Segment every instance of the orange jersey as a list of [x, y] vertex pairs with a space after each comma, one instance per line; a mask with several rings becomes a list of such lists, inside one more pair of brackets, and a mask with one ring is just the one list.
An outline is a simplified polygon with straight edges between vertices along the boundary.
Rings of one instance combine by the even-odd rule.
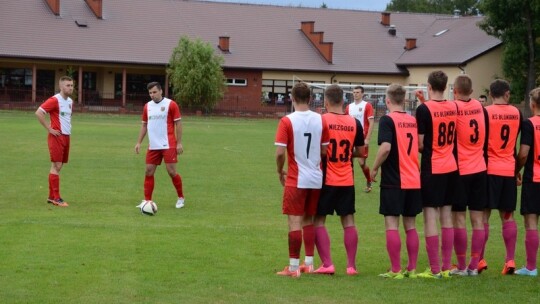
[[421, 171], [430, 172], [433, 174], [440, 174], [452, 172], [457, 170], [457, 164], [453, 154], [457, 115], [457, 108], [455, 103], [450, 101], [439, 101], [429, 100], [418, 107], [416, 114], [418, 126], [418, 134], [424, 135], [421, 167]]
[[352, 117], [346, 114], [327, 113], [323, 115], [323, 122], [324, 128], [328, 130], [329, 142], [327, 153], [326, 162], [325, 180], [324, 184], [334, 186], [353, 186], [354, 182], [352, 160], [354, 146], [364, 146], [364, 141], [363, 130], [359, 121]]
[[494, 104], [486, 107], [488, 127], [487, 144], [487, 168], [488, 174], [501, 176], [514, 177], [516, 162], [515, 157], [516, 153], [515, 150], [517, 138], [520, 131], [522, 116], [520, 111], [515, 107], [511, 105], [499, 105]]
[[386, 142], [391, 144], [391, 149], [387, 158], [381, 167], [381, 188], [387, 188], [412, 189], [420, 189], [421, 185], [420, 180], [420, 174], [418, 156], [418, 135], [416, 119], [412, 116], [404, 112], [393, 112], [382, 117], [379, 121], [379, 126], [378, 145]]
[[457, 140], [456, 144], [457, 150], [457, 162], [460, 175], [467, 175], [481, 172], [487, 170], [484, 157], [484, 148], [486, 136], [486, 127], [484, 111], [482, 106], [478, 100], [472, 99], [468, 101], [456, 100], [457, 109], [457, 123], [456, 132]]
[[521, 145], [528, 145], [530, 148], [525, 165], [523, 177], [523, 182], [531, 182], [540, 183], [540, 116], [534, 116], [526, 120], [523, 124], [521, 138]]

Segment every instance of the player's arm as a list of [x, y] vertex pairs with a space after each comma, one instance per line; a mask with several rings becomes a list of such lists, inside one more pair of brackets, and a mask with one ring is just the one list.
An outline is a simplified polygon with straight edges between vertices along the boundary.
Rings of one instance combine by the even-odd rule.
[[140, 150], [140, 147], [143, 140], [146, 135], [147, 131], [147, 123], [145, 122], [143, 122], [141, 126], [141, 127], [136, 145], [135, 146], [135, 153], [139, 154]]
[[277, 171], [279, 178], [280, 182], [284, 187], [287, 172], [284, 169], [285, 162], [286, 158], [286, 146], [277, 145], [276, 150], [276, 159]]
[[388, 142], [383, 142], [380, 146], [377, 152], [377, 153], [371, 172], [371, 179], [375, 179], [378, 173], [378, 171], [381, 166], [387, 158], [390, 152], [391, 148], [391, 144]]
[[532, 123], [530, 121], [526, 121], [522, 123], [521, 143], [519, 151], [516, 157], [516, 169], [515, 173], [519, 186], [521, 183], [521, 176], [520, 171], [524, 166], [527, 160], [531, 145], [534, 141], [534, 131]]
[[183, 152], [182, 137], [182, 133], [183, 129], [182, 128], [182, 124], [181, 119], [179, 119], [175, 121], [175, 126], [177, 145], [177, 154], [182, 154]]

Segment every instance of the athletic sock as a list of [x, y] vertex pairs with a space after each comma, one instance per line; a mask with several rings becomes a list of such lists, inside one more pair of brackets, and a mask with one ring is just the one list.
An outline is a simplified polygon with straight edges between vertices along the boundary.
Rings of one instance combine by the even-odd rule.
[[454, 228], [454, 249], [457, 259], [457, 266], [459, 270], [464, 270], [466, 267], [467, 242], [467, 232], [466, 228]]
[[441, 248], [442, 264], [442, 270], [451, 270], [452, 251], [454, 240], [454, 232], [453, 228], [442, 228]]
[[290, 258], [289, 267], [289, 271], [296, 271], [299, 267], [299, 259], [297, 258]]
[[60, 179], [59, 175], [50, 173], [49, 176], [49, 182], [50, 192], [52, 189], [52, 195], [51, 197], [56, 200], [60, 198]]
[[177, 173], [172, 179], [172, 182], [177, 192], [177, 194], [179, 198], [184, 197], [183, 193], [182, 182], [181, 176]]
[[311, 224], [303, 227], [303, 238], [305, 250], [305, 254], [306, 258], [309, 256], [313, 257], [314, 253], [315, 241], [315, 232], [314, 225]]
[[513, 260], [515, 259], [515, 249], [517, 237], [517, 226], [516, 222], [512, 220], [513, 221], [508, 221], [503, 223], [503, 227], [502, 232], [505, 245], [506, 249], [506, 261]]
[[406, 231], [406, 244], [408, 256], [408, 263], [407, 270], [410, 271], [415, 270], [417, 266], [418, 255], [419, 251], [419, 237], [416, 229], [413, 228]]
[[299, 261], [301, 247], [302, 243], [302, 232], [301, 230], [298, 230], [294, 231], [290, 231], [288, 234], [289, 254], [289, 258], [294, 259], [298, 259]]
[[330, 253], [330, 241], [328, 233], [325, 226], [315, 227], [315, 243], [317, 250], [322, 262], [324, 267], [328, 267], [333, 265]]
[[144, 185], [144, 194], [145, 200], [151, 200], [154, 187], [154, 177], [153, 175], [151, 176], [145, 176]]
[[437, 235], [433, 235], [435, 236], [425, 237], [426, 243], [426, 249], [430, 266], [431, 271], [434, 275], [440, 272], [439, 247], [439, 236]]
[[484, 223], [484, 240], [480, 255], [480, 260], [484, 259], [485, 247], [486, 249], [487, 242], [489, 238], [489, 223]]
[[344, 229], [344, 245], [346, 250], [347, 256], [347, 267], [354, 267], [356, 270], [356, 257], [358, 245], [358, 235], [357, 230], [355, 226], [350, 226], [345, 228]]
[[472, 233], [471, 242], [471, 259], [468, 268], [472, 270], [477, 269], [480, 258], [480, 253], [482, 249], [482, 247], [484, 243], [484, 236], [485, 234], [483, 230], [475, 229], [474, 229]]
[[401, 271], [401, 258], [400, 260], [401, 242], [400, 236], [398, 230], [386, 230], [386, 246], [388, 254], [390, 259], [391, 265], [391, 271], [396, 273]]
[[526, 230], [526, 235], [525, 244], [526, 252], [527, 266], [526, 266], [528, 270], [533, 270], [537, 268], [537, 257], [539, 245], [539, 236], [538, 231], [537, 229], [533, 229], [531, 230]]

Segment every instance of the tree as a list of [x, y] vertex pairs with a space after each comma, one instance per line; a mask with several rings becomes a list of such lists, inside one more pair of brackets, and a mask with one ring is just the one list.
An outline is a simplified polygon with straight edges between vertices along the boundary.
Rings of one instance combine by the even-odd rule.
[[174, 49], [169, 62], [167, 73], [173, 88], [173, 93], [175, 100], [182, 104], [182, 106], [204, 110], [208, 112], [222, 99], [226, 88], [226, 79], [223, 72], [222, 65], [224, 61], [223, 57], [216, 54], [214, 48], [211, 44], [204, 42], [199, 39], [193, 40], [186, 36], [182, 36]]
[[324, 8], [324, 9], [328, 8], [327, 4], [324, 2], [323, 2], [320, 7], [320, 8]]
[[476, 10], [477, 0], [393, 0], [387, 5], [386, 10], [388, 11], [411, 12], [429, 13], [446, 14], [453, 14], [455, 9], [459, 10], [461, 15], [472, 15], [476, 14]]
[[[504, 43], [503, 60], [503, 69], [505, 76], [511, 83], [512, 97], [513, 102], [527, 101], [529, 92], [536, 86], [537, 72], [536, 66], [540, 61], [536, 52], [539, 45], [537, 41], [540, 31], [540, 18], [538, 14], [540, 13], [540, 0], [482, 0], [480, 3], [480, 9], [485, 15], [484, 21], [480, 24], [481, 28], [489, 34], [498, 38]], [[531, 113], [529, 108], [525, 106], [526, 116], [529, 117]]]

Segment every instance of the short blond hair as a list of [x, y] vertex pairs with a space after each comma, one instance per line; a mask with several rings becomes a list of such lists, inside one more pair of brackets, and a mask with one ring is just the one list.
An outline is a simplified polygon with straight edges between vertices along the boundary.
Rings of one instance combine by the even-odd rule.
[[398, 84], [391, 84], [386, 90], [386, 95], [392, 104], [398, 105], [402, 105], [404, 103], [405, 99], [406, 91], [404, 87]]

